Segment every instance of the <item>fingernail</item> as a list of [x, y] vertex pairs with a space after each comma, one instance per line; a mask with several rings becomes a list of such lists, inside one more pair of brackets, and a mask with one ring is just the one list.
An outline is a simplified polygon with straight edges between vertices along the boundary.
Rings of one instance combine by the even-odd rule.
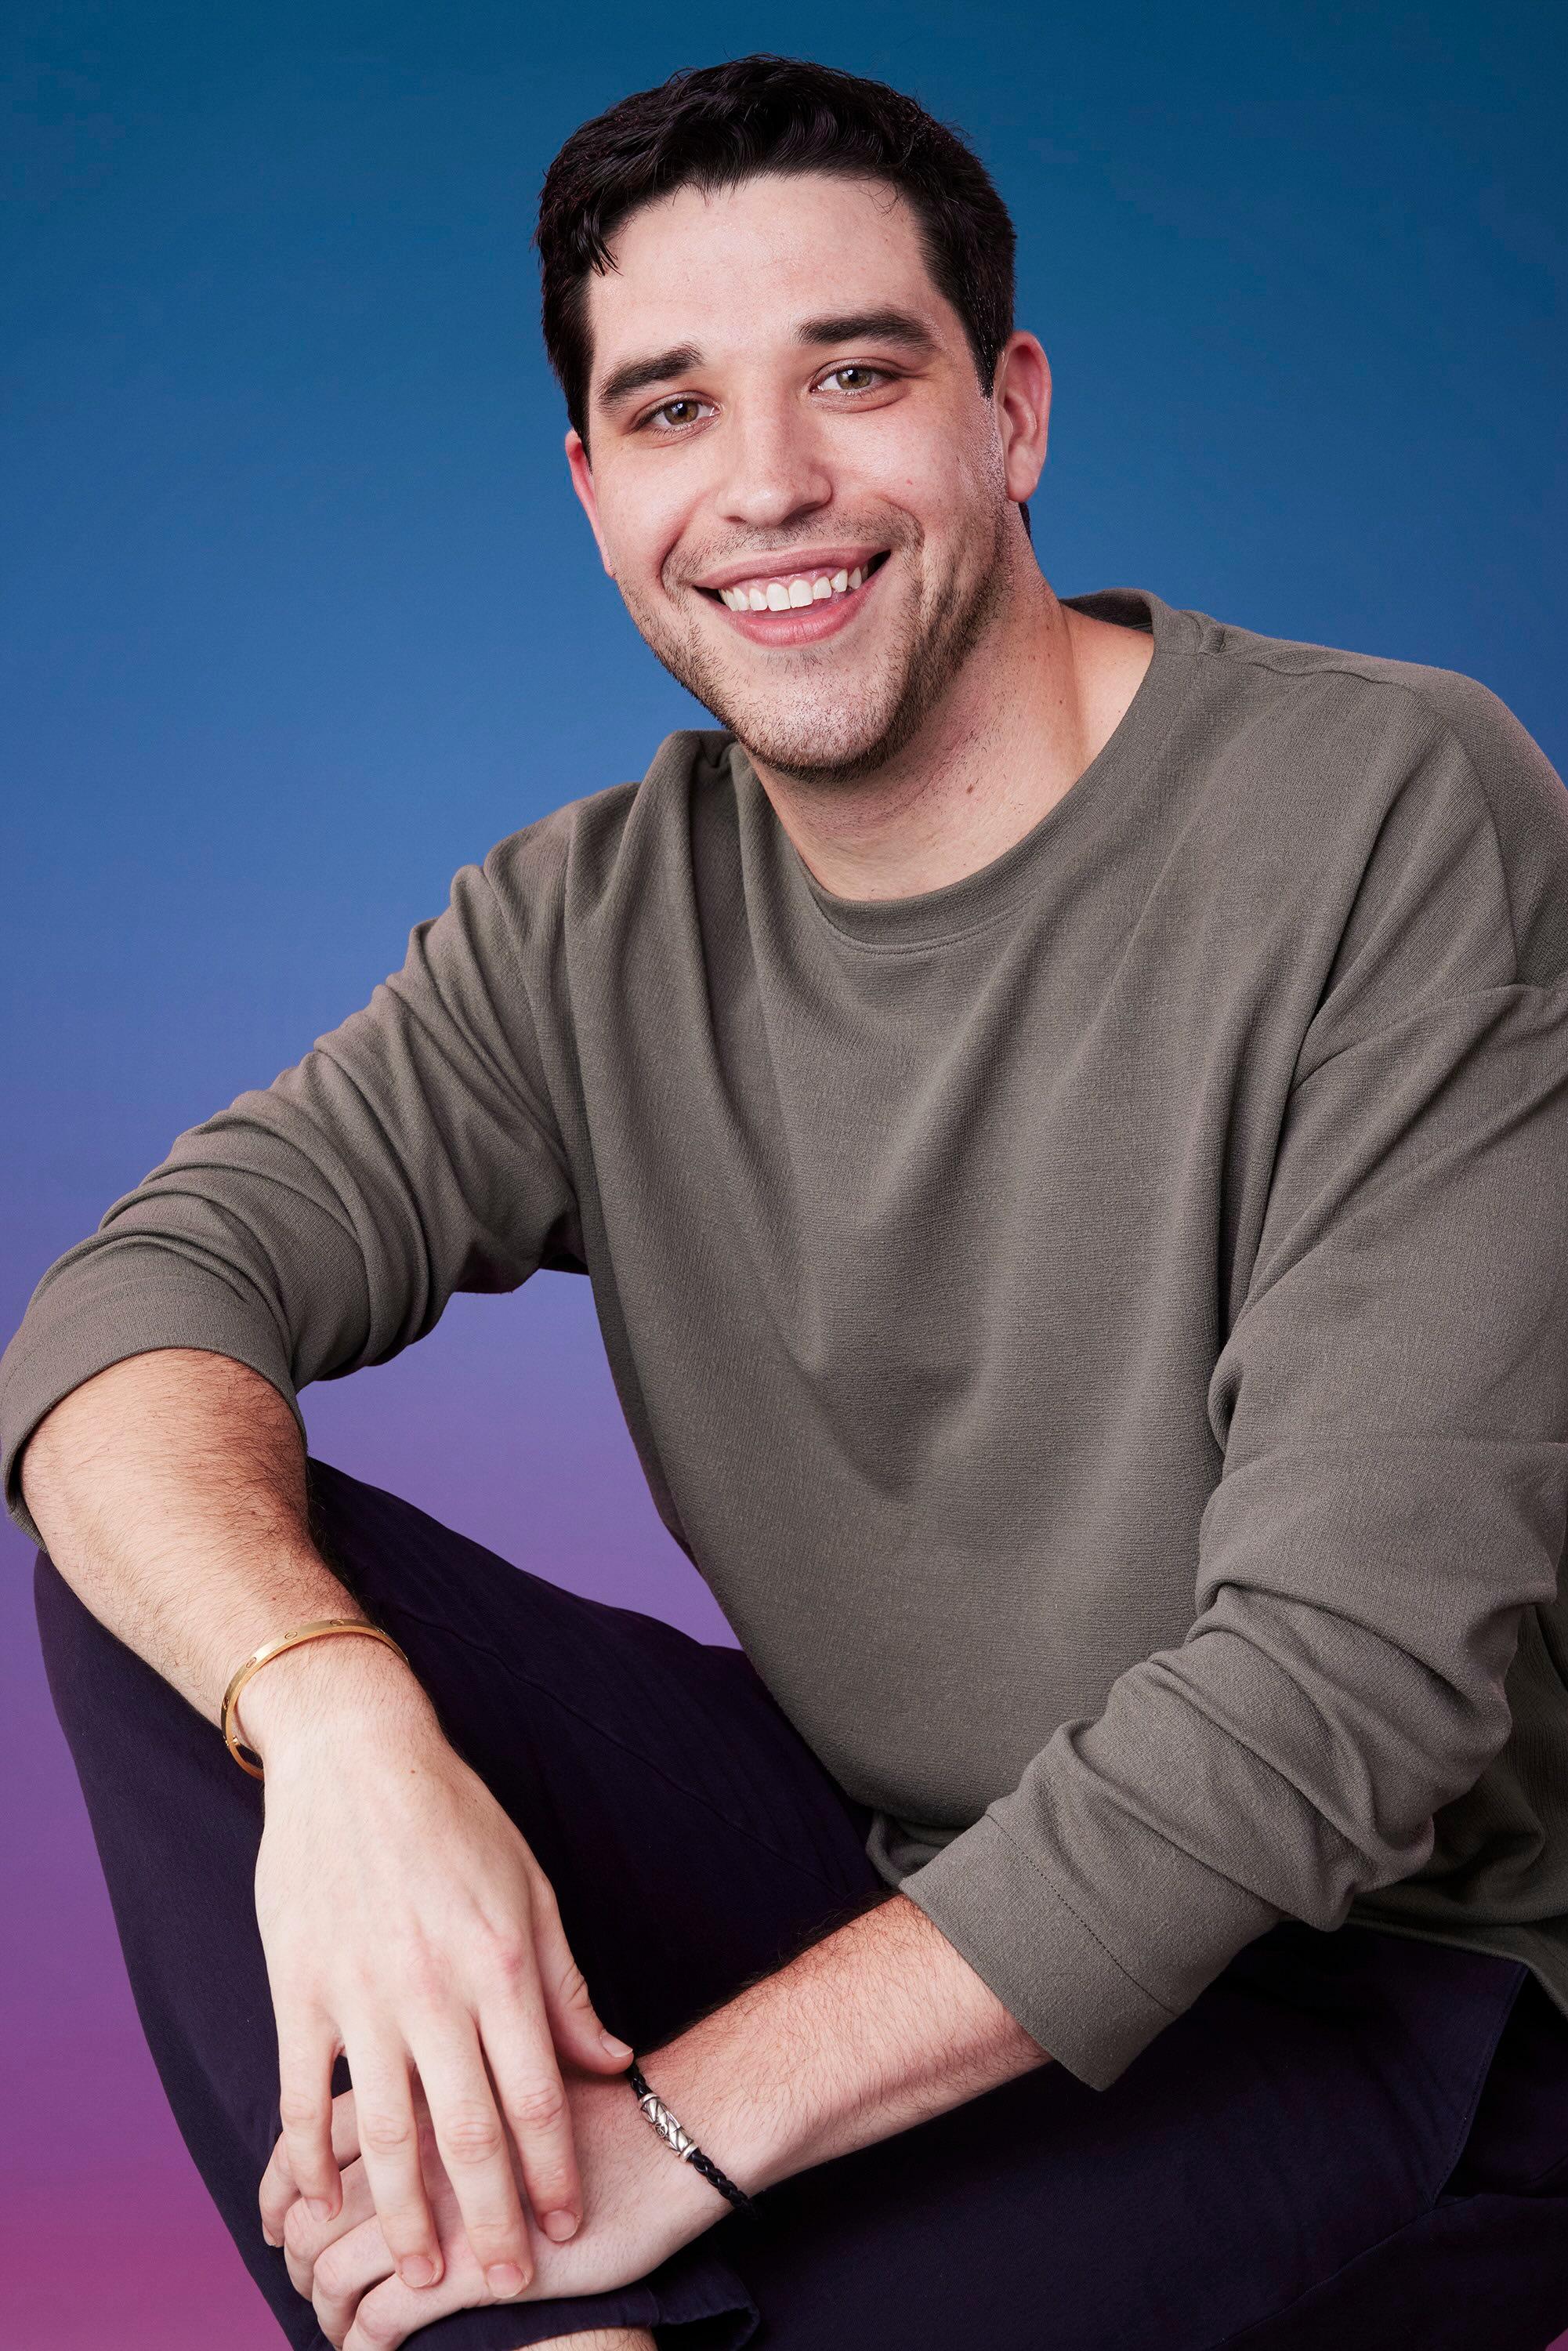
[[327, 2221], [334, 2217], [334, 2207], [323, 2199], [308, 2199], [308, 2208], [313, 2218], [319, 2221]]
[[557, 2210], [544, 2216], [542, 2225], [547, 2234], [557, 2242], [564, 2241], [575, 2233], [578, 2226], [577, 2217], [568, 2210]]
[[264, 2223], [262, 2231], [266, 2243], [272, 2248], [277, 2250], [279, 2246], [280, 2241], [273, 2236]]
[[422, 2254], [406, 2257], [400, 2264], [400, 2274], [409, 2286], [415, 2289], [424, 2288], [433, 2283], [436, 2275], [435, 2263], [428, 2257]]
[[629, 2059], [633, 2053], [630, 2045], [614, 2036], [605, 2030], [601, 2030], [601, 2037], [602, 2045], [608, 2053], [618, 2060]]
[[486, 2272], [486, 2282], [493, 2294], [498, 2299], [513, 2298], [521, 2292], [525, 2282], [522, 2272], [515, 2264], [503, 2262], [491, 2265]]

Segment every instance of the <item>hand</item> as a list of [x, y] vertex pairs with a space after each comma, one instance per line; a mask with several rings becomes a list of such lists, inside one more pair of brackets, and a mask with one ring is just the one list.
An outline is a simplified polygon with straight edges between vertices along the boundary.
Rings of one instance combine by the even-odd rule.
[[[624, 2069], [632, 2051], [604, 2035], [562, 1928], [553, 1890], [528, 1845], [481, 1780], [451, 1749], [422, 1693], [360, 1707], [340, 1679], [312, 1712], [278, 1712], [281, 1676], [265, 1724], [266, 1821], [256, 1868], [256, 1909], [277, 2020], [281, 2116], [290, 2184], [325, 2222], [340, 2212], [340, 2159], [332, 2142], [331, 2068], [341, 2048], [354, 2084], [356, 2192], [377, 2215], [389, 2262], [416, 2288], [442, 2276], [443, 2232], [427, 2198], [415, 2120], [415, 2073], [468, 2259], [503, 2297], [531, 2277], [538, 2251], [523, 2213], [524, 2193], [543, 2231], [569, 2236], [581, 2215], [581, 2186], [559, 2057], [599, 2074]], [[264, 2198], [263, 2213], [281, 2235], [284, 2205]]]
[[[312, 2304], [321, 2331], [340, 2351], [389, 2351], [419, 2328], [459, 2309], [488, 2305], [496, 2301], [464, 2231], [453, 2185], [444, 2169], [425, 2103], [415, 2089], [419, 2157], [441, 2241], [444, 2272], [438, 2283], [415, 2291], [396, 2272], [358, 2153], [358, 2123], [352, 2089], [333, 2100], [331, 2128], [334, 2154], [344, 2168], [342, 2210], [330, 2220], [317, 2220], [294, 2183], [286, 2140], [278, 2138], [262, 2184], [261, 2201], [272, 2234], [282, 2237], [291, 2282]], [[636, 2282], [727, 2212], [727, 2204], [689, 2165], [678, 2162], [648, 2127], [627, 2085], [569, 2073], [564, 2079], [585, 2193], [584, 2225], [569, 2243], [540, 2242], [537, 2272], [521, 2300], [591, 2294]]]

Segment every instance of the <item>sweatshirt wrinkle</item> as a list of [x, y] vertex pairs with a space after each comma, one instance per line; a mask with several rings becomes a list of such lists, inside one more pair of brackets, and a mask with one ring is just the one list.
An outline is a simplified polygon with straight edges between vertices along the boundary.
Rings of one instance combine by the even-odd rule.
[[1281, 1920], [1367, 1924], [1521, 1959], [1568, 2012], [1568, 1615], [1560, 1585], [1568, 1499], [1568, 795], [1517, 719], [1473, 679], [1270, 637], [1121, 588], [1066, 600], [1087, 615], [1153, 633], [1154, 656], [1110, 741], [1032, 829], [973, 874], [903, 900], [840, 900], [814, 882], [734, 737], [713, 727], [672, 734], [640, 780], [575, 797], [457, 874], [446, 911], [412, 932], [405, 964], [297, 1067], [189, 1134], [40, 1283], [0, 1366], [6, 1502], [30, 1534], [17, 1469], [27, 1436], [60, 1396], [109, 1364], [153, 1346], [204, 1346], [249, 1364], [286, 1394], [393, 1354], [434, 1324], [455, 1290], [515, 1289], [569, 1244], [589, 1277], [613, 1378], [653, 1499], [787, 1716], [872, 1822], [866, 1846], [1053, 2057], [1103, 2088], [1249, 1944]]

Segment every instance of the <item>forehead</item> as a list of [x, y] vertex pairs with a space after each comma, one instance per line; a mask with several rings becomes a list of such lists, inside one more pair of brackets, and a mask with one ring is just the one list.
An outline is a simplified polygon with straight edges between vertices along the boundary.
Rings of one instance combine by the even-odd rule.
[[929, 277], [916, 216], [896, 190], [883, 183], [815, 173], [761, 173], [732, 188], [704, 191], [689, 187], [638, 209], [610, 242], [614, 269], [588, 278], [586, 314], [596, 379], [632, 353], [689, 344], [710, 355], [790, 341], [797, 319], [896, 307], [917, 314], [940, 343], [963, 338], [962, 323]]

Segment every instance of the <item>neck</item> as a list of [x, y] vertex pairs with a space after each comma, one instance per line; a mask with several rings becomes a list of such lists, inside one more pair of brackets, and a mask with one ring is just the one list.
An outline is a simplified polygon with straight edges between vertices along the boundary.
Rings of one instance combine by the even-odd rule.
[[791, 843], [821, 886], [836, 895], [870, 901], [915, 895], [955, 883], [993, 861], [1034, 826], [1071, 788], [1118, 726], [1152, 657], [1152, 641], [1145, 632], [1091, 619], [1063, 606], [1038, 569], [1019, 526], [1009, 590], [991, 624], [913, 743], [874, 775], [854, 782], [806, 783], [752, 762]]

